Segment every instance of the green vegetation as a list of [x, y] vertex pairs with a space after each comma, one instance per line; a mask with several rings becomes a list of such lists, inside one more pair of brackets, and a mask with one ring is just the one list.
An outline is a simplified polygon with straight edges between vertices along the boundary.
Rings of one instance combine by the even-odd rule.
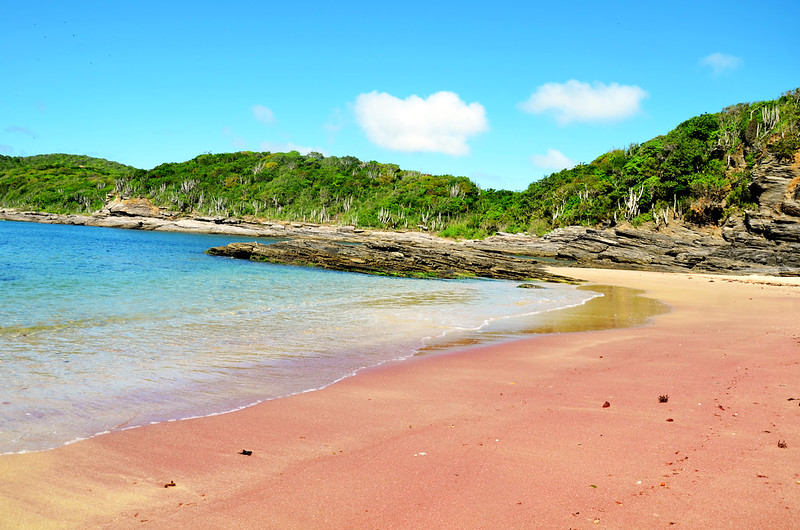
[[114, 191], [114, 184], [117, 180], [126, 178], [137, 170], [131, 167], [101, 159], [83, 156], [56, 154], [28, 157], [9, 157], [0, 155], [0, 206], [58, 213], [86, 213], [100, 209], [105, 202], [107, 194]]
[[500, 231], [544, 233], [555, 227], [570, 225], [611, 225], [625, 220], [636, 226], [646, 223], [665, 224], [677, 219], [698, 224], [717, 224], [733, 212], [755, 207], [750, 191], [752, 170], [768, 152], [780, 160], [791, 160], [800, 145], [800, 88], [772, 101], [732, 105], [717, 113], [690, 118], [665, 135], [605, 153], [592, 162], [549, 175], [520, 192], [480, 188], [466, 177], [438, 176], [400, 169], [398, 165], [318, 154], [251, 152], [204, 154], [186, 162], [163, 164], [149, 171], [84, 156], [48, 155], [29, 157], [0, 157], [0, 206], [63, 213], [87, 213], [101, 208], [108, 195], [148, 198], [153, 204], [186, 214], [346, 224], [362, 227], [430, 230], [449, 237], [484, 237]]
[[785, 93], [779, 100], [730, 106], [715, 114], [704, 114], [687, 120], [666, 135], [654, 138], [642, 144], [610, 151], [588, 164], [554, 174], [532, 184], [523, 194], [527, 196], [534, 218], [550, 218], [553, 226], [573, 224], [595, 225], [625, 219], [635, 225], [647, 221], [663, 223], [675, 218], [699, 224], [719, 223], [732, 212], [755, 207], [749, 188], [753, 168], [768, 151], [779, 158], [791, 159], [800, 144], [800, 89]]

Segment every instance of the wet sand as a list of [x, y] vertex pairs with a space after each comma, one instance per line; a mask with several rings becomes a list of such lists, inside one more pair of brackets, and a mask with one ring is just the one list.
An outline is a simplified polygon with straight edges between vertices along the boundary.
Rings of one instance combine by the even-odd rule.
[[[611, 307], [586, 304], [570, 317], [556, 313], [544, 329], [557, 332], [495, 345], [470, 347], [453, 354], [427, 355], [363, 372], [322, 390], [272, 401], [234, 413], [113, 433], [44, 453], [0, 456], [0, 527], [141, 527], [146, 524], [179, 528], [639, 528], [797, 527], [800, 517], [800, 330], [800, 289], [797, 279], [734, 278], [637, 272], [568, 269], [553, 271], [596, 283], [644, 290], [648, 298], [664, 301], [671, 309], [652, 318], [652, 324], [630, 319], [630, 308], [639, 303], [658, 313], [660, 307], [624, 289]], [[564, 332], [602, 317], [635, 326], [601, 331]]]

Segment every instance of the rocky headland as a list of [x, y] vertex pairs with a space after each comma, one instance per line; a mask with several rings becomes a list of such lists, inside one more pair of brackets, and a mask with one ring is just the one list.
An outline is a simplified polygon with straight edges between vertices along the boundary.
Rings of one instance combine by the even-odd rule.
[[761, 274], [800, 276], [800, 152], [791, 161], [769, 158], [755, 168], [751, 188], [759, 209], [730, 216], [722, 227], [700, 228], [677, 223], [655, 229], [618, 226], [601, 229], [575, 226], [557, 229], [541, 237], [517, 234], [500, 234], [481, 240], [459, 241], [446, 240], [422, 231], [388, 231], [359, 229], [355, 227], [292, 222], [185, 216], [152, 205], [147, 199], [114, 197], [101, 210], [91, 215], [63, 215], [0, 209], [0, 219], [147, 230], [196, 232], [285, 239], [278, 244], [235, 243], [209, 250], [210, 254], [283, 263], [313, 265], [326, 268], [360, 272], [449, 277], [467, 275], [509, 279], [547, 278], [541, 264], [554, 262], [571, 266], [686, 272]]

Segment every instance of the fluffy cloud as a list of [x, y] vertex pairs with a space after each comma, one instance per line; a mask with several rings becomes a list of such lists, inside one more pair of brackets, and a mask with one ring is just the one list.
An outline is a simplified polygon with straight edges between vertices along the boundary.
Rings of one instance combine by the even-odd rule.
[[466, 139], [489, 129], [484, 107], [478, 103], [464, 103], [456, 93], [443, 91], [431, 95], [426, 99], [413, 95], [403, 100], [386, 93], [374, 91], [357, 97], [354, 108], [356, 121], [363, 129], [371, 142], [388, 149], [407, 152], [437, 152], [452, 155], [466, 155], [471, 151]]
[[563, 125], [576, 121], [582, 122], [613, 121], [630, 117], [640, 112], [641, 101], [649, 94], [638, 86], [627, 86], [614, 83], [607, 85], [597, 82], [592, 84], [571, 80], [565, 83], [546, 83], [531, 95], [528, 100], [520, 104], [520, 108], [524, 111], [537, 114], [549, 111], [554, 113], [559, 124]]
[[253, 105], [251, 108], [254, 117], [259, 121], [268, 124], [272, 124], [274, 121], [274, 114], [272, 110], [264, 106], [260, 105]]
[[742, 58], [717, 52], [709, 55], [700, 60], [700, 64], [711, 68], [712, 75], [717, 76], [730, 71], [737, 69], [743, 62]]
[[530, 157], [532, 163], [539, 168], [546, 169], [560, 170], [570, 168], [575, 166], [575, 162], [570, 159], [556, 149], [549, 148], [546, 155], [537, 154]]

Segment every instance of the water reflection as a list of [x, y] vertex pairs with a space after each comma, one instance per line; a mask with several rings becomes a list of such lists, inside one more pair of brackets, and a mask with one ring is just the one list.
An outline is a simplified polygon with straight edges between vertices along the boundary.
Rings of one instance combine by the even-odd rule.
[[670, 308], [661, 301], [643, 296], [643, 291], [624, 287], [601, 285], [579, 286], [578, 289], [603, 294], [577, 306], [518, 318], [501, 319], [495, 322], [478, 332], [466, 332], [457, 335], [453, 334], [430, 343], [421, 352], [422, 354], [454, 349], [493, 342], [515, 339], [530, 335], [550, 333], [562, 333], [592, 331], [640, 326], [645, 324], [654, 316], [668, 312]]

